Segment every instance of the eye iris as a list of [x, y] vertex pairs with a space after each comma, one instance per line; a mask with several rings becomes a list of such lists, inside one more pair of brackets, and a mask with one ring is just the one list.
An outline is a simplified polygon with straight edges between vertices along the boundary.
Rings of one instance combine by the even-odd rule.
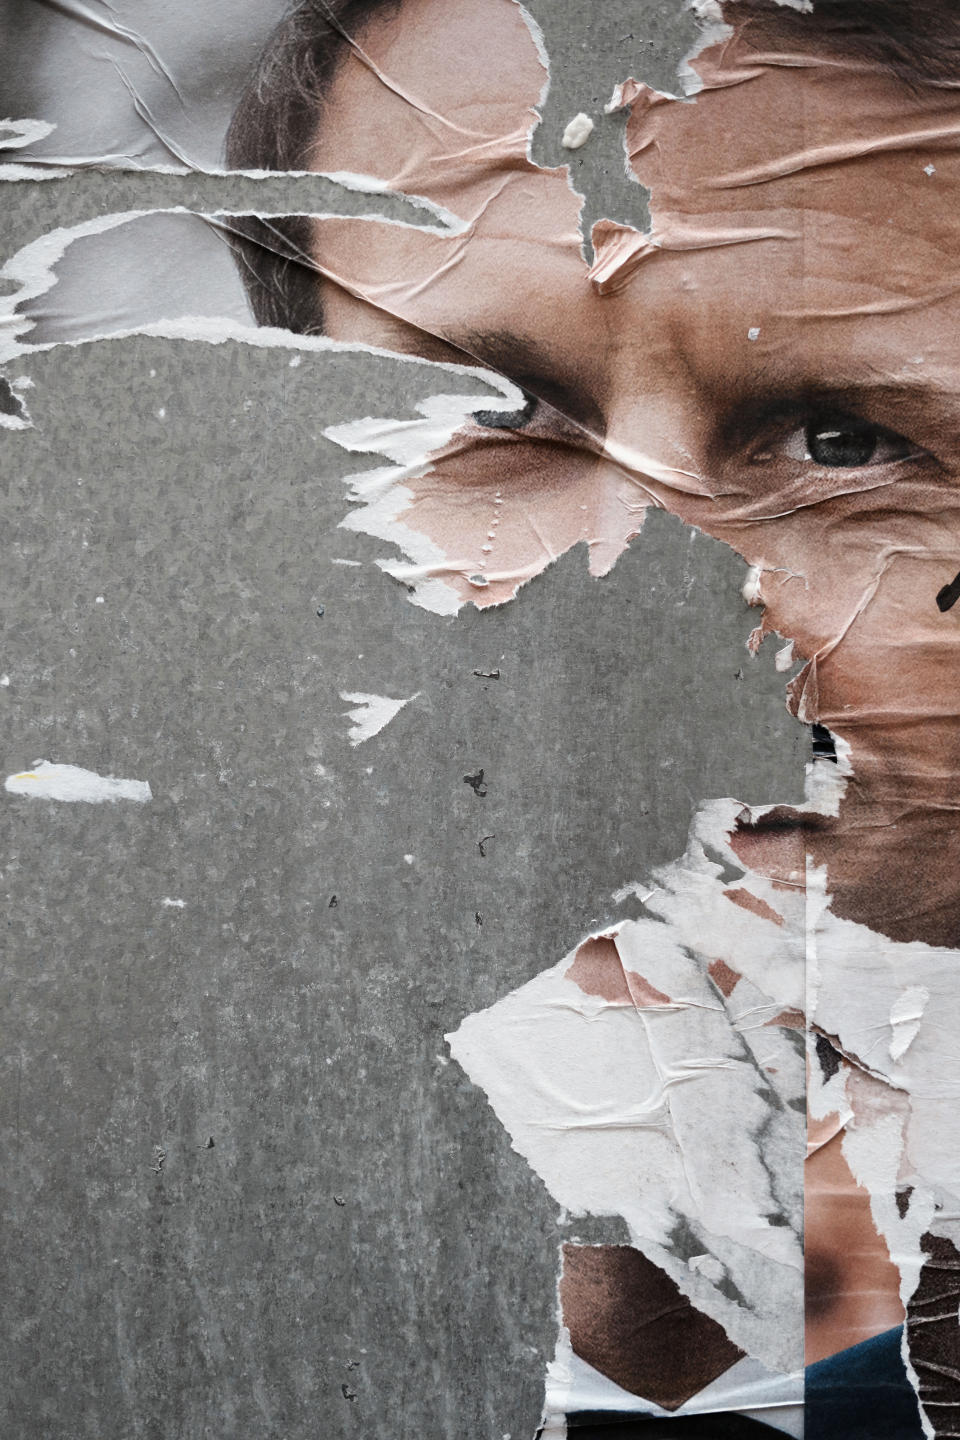
[[806, 430], [806, 442], [808, 454], [814, 462], [825, 467], [852, 468], [868, 464], [877, 450], [878, 438], [876, 430], [845, 424], [810, 424]]

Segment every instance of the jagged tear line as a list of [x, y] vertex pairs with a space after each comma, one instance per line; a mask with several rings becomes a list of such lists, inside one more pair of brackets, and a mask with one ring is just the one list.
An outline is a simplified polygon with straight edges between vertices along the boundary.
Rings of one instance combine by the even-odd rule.
[[[180, 206], [123, 212], [46, 233], [20, 250], [0, 269], [0, 278], [20, 280], [21, 291], [0, 300], [0, 363], [7, 363], [33, 351], [79, 345], [104, 338], [123, 339], [139, 334], [189, 338], [190, 317], [142, 323], [124, 330], [72, 340], [51, 341], [36, 345], [16, 342], [34, 325], [28, 317], [16, 314], [20, 305], [53, 289], [57, 282], [55, 268], [74, 240], [82, 239], [154, 215], [182, 215], [199, 219], [226, 237], [243, 234], [229, 222], [246, 218], [250, 211], [205, 213]], [[650, 457], [636, 457], [648, 465], [623, 461], [582, 420], [566, 414], [544, 396], [536, 399], [582, 436], [584, 451], [607, 462], [644, 497], [642, 508], [665, 508], [662, 499], [644, 485], [641, 474], [654, 474], [671, 487], [684, 472], [666, 469]], [[379, 214], [344, 215], [339, 212], [320, 212], [304, 217], [315, 220], [340, 219], [399, 226], [453, 239], [467, 230], [469, 224], [424, 197], [379, 189], [375, 192], [409, 203], [412, 209], [424, 209], [443, 223], [436, 225], [414, 224]], [[272, 252], [306, 268], [390, 318], [402, 321], [432, 340], [450, 344], [447, 338], [364, 296], [312, 256], [296, 248], [284, 236]], [[500, 381], [501, 393], [515, 405], [519, 396], [514, 379], [461, 345], [462, 363], [444, 362], [446, 368]], [[268, 327], [251, 326], [249, 332], [239, 325], [215, 321], [210, 317], [195, 317], [199, 340], [240, 339], [257, 344], [253, 337]], [[288, 335], [290, 346], [302, 346], [307, 339], [323, 339], [326, 344], [310, 348], [357, 350], [408, 360], [422, 358], [389, 348], [347, 344], [281, 330], [271, 330], [272, 336]], [[322, 177], [350, 191], [382, 186], [380, 181], [330, 172]], [[35, 255], [48, 251], [33, 276], [21, 271], [25, 259], [30, 267]], [[266, 214], [252, 217], [266, 225], [285, 216]], [[3, 344], [3, 329], [14, 332], [8, 344]]]
[[[212, 223], [212, 218], [179, 206], [163, 211], [133, 211], [98, 217], [75, 226], [51, 231], [19, 250], [0, 270], [0, 278], [18, 281], [20, 288], [10, 296], [0, 297], [0, 365], [11, 364], [32, 354], [139, 336], [220, 344], [230, 342], [302, 352], [360, 354], [402, 363], [413, 363], [441, 373], [474, 379], [489, 387], [488, 394], [477, 398], [477, 403], [506, 411], [516, 408], [522, 394], [513, 383], [488, 366], [463, 364], [426, 358], [360, 342], [337, 341], [321, 335], [310, 335], [213, 316], [189, 316], [145, 322], [106, 334], [30, 343], [22, 338], [35, 322], [16, 312], [18, 306], [53, 289], [59, 280], [55, 269], [72, 243], [153, 215], [179, 214]], [[31, 428], [29, 424], [5, 424], [4, 428]], [[230, 227], [221, 223], [219, 229], [228, 232]]]
[[55, 125], [49, 122], [35, 119], [16, 119], [9, 117], [0, 120], [0, 152], [22, 148], [37, 140], [41, 140], [53, 132]]
[[[169, 85], [181, 107], [185, 111], [183, 95], [158, 53], [145, 37], [125, 27], [116, 17], [109, 0], [102, 0], [113, 16], [112, 22], [96, 17], [84, 6], [69, 0], [42, 0], [50, 8], [77, 23], [132, 46], [143, 56], [152, 71]], [[182, 163], [177, 166], [138, 166], [131, 155], [121, 156], [133, 169], [149, 169], [161, 173], [187, 174], [196, 169], [152, 120], [147, 107], [115, 58], [108, 55], [108, 60], [132, 100], [135, 111], [169, 153]], [[78, 161], [71, 157], [30, 157], [30, 166], [6, 165], [0, 159], [0, 180], [61, 178], [68, 172], [64, 167], [77, 167]], [[57, 126], [48, 122], [37, 122], [46, 125], [43, 133], [35, 133], [17, 143], [23, 145], [51, 133]], [[0, 149], [13, 148], [11, 142], [2, 142]], [[97, 163], [102, 164], [114, 157], [98, 157]]]
[[[664, 501], [643, 483], [642, 476], [655, 477], [669, 488], [691, 493], [678, 481], [685, 479], [695, 482], [705, 478], [694, 472], [666, 466], [650, 456], [640, 455], [631, 461], [607, 444], [606, 437], [596, 433], [582, 420], [559, 409], [555, 402], [527, 387], [540, 403], [583, 437], [583, 449], [593, 457], [607, 462], [628, 482], [645, 496], [643, 508], [665, 509]], [[455, 346], [446, 336], [390, 308], [387, 304], [369, 297], [313, 256], [294, 246], [284, 238], [281, 246], [272, 252], [302, 266], [379, 313], [401, 323], [429, 339], [456, 349], [466, 357], [463, 364], [469, 368], [478, 367], [514, 387], [517, 381], [462, 344]], [[470, 222], [458, 220], [459, 229], [418, 226], [408, 227], [466, 242], [475, 219]], [[377, 215], [334, 217], [307, 215], [299, 218], [313, 219], [342, 218], [393, 224], [402, 224]], [[423, 198], [402, 196], [412, 203], [431, 207], [431, 203]], [[210, 223], [219, 224], [226, 211], [216, 216], [199, 216]], [[270, 220], [291, 216], [252, 216], [268, 225]], [[229, 233], [243, 234], [224, 225]], [[703, 493], [695, 485], [692, 493]], [[233, 218], [245, 218], [238, 212]]]
[[54, 166], [43, 168], [42, 164], [23, 164], [18, 161], [8, 161], [4, 159], [5, 152], [24, 148], [36, 140], [41, 140], [53, 132], [55, 125], [49, 122], [35, 119], [6, 117], [0, 121], [0, 180], [28, 180], [66, 177], [70, 171]]
[[[30, 352], [110, 337], [106, 335], [91, 335], [80, 341], [50, 341], [39, 345], [17, 344], [17, 338], [33, 328], [33, 321], [19, 309], [23, 304], [50, 292], [58, 282], [56, 267], [74, 242], [153, 216], [179, 215], [200, 220], [212, 228], [232, 234], [227, 220], [244, 218], [250, 211], [222, 211], [213, 216], [182, 206], [116, 212], [46, 232], [17, 251], [0, 268], [0, 278], [19, 284], [19, 290], [0, 298], [0, 365]], [[422, 230], [432, 234], [448, 234], [449, 227], [417, 225], [374, 213], [356, 216], [333, 211], [317, 213], [316, 219], [357, 219]], [[345, 190], [366, 192], [362, 183], [350, 184], [354, 176], [329, 174], [320, 177]], [[437, 215], [438, 207], [427, 201], [381, 191], [391, 198], [408, 202], [413, 210], [423, 209]], [[289, 243], [284, 240], [284, 249], [277, 248], [274, 253], [317, 268], [307, 256], [291, 256]], [[115, 336], [141, 333], [140, 326], [127, 331], [110, 333]], [[277, 217], [269, 215], [254, 217], [266, 223]], [[255, 332], [257, 327], [251, 322], [250, 329]], [[295, 337], [296, 332], [283, 332]], [[365, 177], [355, 177], [361, 183]]]
[[[123, 339], [138, 335], [219, 343], [229, 340], [267, 346], [362, 353], [438, 366], [446, 373], [466, 374], [492, 385], [504, 399], [492, 408], [514, 408], [523, 394], [509, 375], [461, 345], [461, 362], [438, 362], [385, 347], [331, 341], [325, 337], [310, 337], [293, 332], [198, 316], [141, 323], [109, 334], [33, 345], [18, 342], [33, 323], [26, 316], [18, 329], [16, 307], [52, 289], [57, 284], [56, 267], [73, 241], [153, 215], [179, 214], [199, 219], [219, 233], [226, 244], [237, 231], [229, 222], [247, 217], [248, 211], [207, 214], [183, 207], [125, 212], [49, 233], [16, 253], [0, 272], [0, 276], [21, 280], [21, 292], [0, 301], [0, 364], [37, 350], [80, 345], [104, 338]], [[596, 461], [607, 463], [638, 496], [633, 506], [624, 498], [620, 502], [636, 513], [636, 533], [640, 531], [647, 508], [667, 509], [666, 501], [644, 481], [652, 477], [670, 491], [702, 492], [703, 477], [677, 468], [669, 469], [651, 457], [619, 451], [580, 419], [563, 413], [551, 399], [538, 396], [539, 401], [581, 436], [583, 451]], [[345, 218], [409, 228], [454, 239], [468, 230], [467, 223], [424, 197], [383, 190], [382, 182], [362, 176], [328, 174], [324, 177], [348, 190], [374, 190], [407, 202], [413, 210], [425, 210], [441, 222], [436, 225], [411, 224], [377, 213], [343, 216], [338, 212], [319, 212], [310, 219]], [[306, 268], [389, 317], [399, 319], [429, 338], [449, 343], [444, 336], [395, 314], [387, 305], [369, 300], [310, 255], [296, 248], [283, 236], [272, 252]], [[16, 271], [26, 257], [50, 249], [34, 278]], [[535, 577], [546, 566], [532, 566], [518, 580], [517, 590]], [[402, 552], [404, 548], [396, 536], [379, 536]], [[3, 345], [3, 328], [14, 329], [9, 344]], [[256, 215], [263, 225], [282, 216]], [[435, 578], [447, 585], [441, 569]], [[389, 574], [396, 562], [384, 562]], [[600, 573], [608, 573], [617, 557]], [[557, 558], [551, 551], [548, 564]], [[399, 573], [393, 577], [407, 583]]]
[[[542, 122], [542, 110], [549, 93], [551, 80], [549, 57], [542, 28], [521, 0], [510, 0], [519, 13], [526, 27], [544, 73], [544, 77], [537, 100], [528, 112], [530, 118], [525, 133], [525, 152], [528, 162], [544, 175], [565, 171], [565, 180], [572, 194], [579, 200], [578, 225], [581, 241], [581, 255], [587, 265], [591, 263], [592, 243], [590, 235], [584, 232], [581, 219], [586, 199], [585, 193], [578, 190], [574, 182], [572, 161], [558, 167], [542, 166], [533, 158], [533, 143], [535, 134]], [[412, 106], [422, 118], [436, 120], [442, 129], [470, 141], [480, 141], [480, 148], [490, 143], [491, 137], [459, 126], [418, 100], [377, 65], [358, 42], [345, 28], [324, 0], [319, 1], [328, 23], [349, 47], [355, 56], [388, 91]]]

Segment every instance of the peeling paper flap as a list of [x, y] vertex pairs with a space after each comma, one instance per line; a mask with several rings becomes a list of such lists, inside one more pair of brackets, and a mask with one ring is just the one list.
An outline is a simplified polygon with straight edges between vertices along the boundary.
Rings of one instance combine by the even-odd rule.
[[[655, 898], [666, 915], [674, 898], [689, 928], [714, 937], [715, 949], [726, 949], [732, 974], [740, 958], [737, 935], [744, 925], [765, 926], [768, 957], [785, 950], [779, 973], [788, 985], [782, 993], [717, 984], [707, 959], [690, 951], [670, 920], [642, 918], [594, 938], [616, 948], [631, 1004], [591, 959], [586, 993], [587, 966], [581, 950], [481, 1014], [469, 1017], [449, 1039], [453, 1056], [485, 1092], [517, 1148], [539, 1174], [558, 1203], [575, 1214], [622, 1215], [633, 1245], [665, 1273], [698, 1310], [717, 1321], [735, 1344], [774, 1371], [795, 1371], [802, 1355], [802, 1329], [795, 1299], [802, 1267], [801, 1249], [804, 1064], [786, 1029], [764, 1023], [779, 1016], [802, 985], [802, 958], [780, 928], [728, 902], [715, 866], [695, 843], [683, 866], [662, 875]], [[691, 1267], [675, 1247], [679, 1232], [695, 1240], [698, 1263]], [[703, 829], [724, 847], [725, 833], [703, 821]]]

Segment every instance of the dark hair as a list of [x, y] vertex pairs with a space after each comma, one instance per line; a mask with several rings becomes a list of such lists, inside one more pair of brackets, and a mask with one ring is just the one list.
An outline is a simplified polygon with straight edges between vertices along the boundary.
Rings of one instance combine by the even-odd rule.
[[[239, 102], [227, 134], [226, 161], [230, 170], [291, 172], [312, 170], [311, 159], [327, 98], [338, 65], [347, 57], [358, 32], [375, 13], [397, 5], [401, 0], [303, 0], [275, 29]], [[226, 224], [257, 323], [309, 334], [323, 332], [323, 314], [316, 268], [311, 258], [311, 216], [286, 215], [264, 220], [254, 216], [234, 217]]]
[[724, 16], [729, 22], [748, 28], [753, 20], [762, 25], [764, 39], [781, 46], [795, 43], [809, 50], [812, 45], [827, 53], [851, 59], [896, 79], [915, 92], [927, 86], [960, 86], [960, 7], [955, 0], [813, 0], [812, 12], [802, 12], [771, 0], [724, 0]]
[[[403, 0], [303, 0], [276, 28], [240, 101], [229, 129], [226, 150], [227, 167], [236, 170], [302, 171], [312, 169], [311, 158], [334, 74], [368, 21], [386, 8], [399, 9]], [[749, 37], [750, 26], [757, 25], [759, 38], [783, 46], [812, 44], [886, 73], [916, 91], [926, 85], [960, 86], [960, 0], [814, 0], [814, 13], [803, 13], [770, 0], [724, 0], [724, 17]], [[311, 335], [323, 332], [321, 290], [311, 253], [311, 216], [289, 215], [266, 220], [247, 215], [230, 221], [231, 240], [257, 322]]]

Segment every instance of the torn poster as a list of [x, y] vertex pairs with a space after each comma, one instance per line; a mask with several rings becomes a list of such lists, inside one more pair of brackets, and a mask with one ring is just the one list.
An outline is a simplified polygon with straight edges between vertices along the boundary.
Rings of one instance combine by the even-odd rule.
[[[93, 27], [95, 61], [131, 96], [122, 135], [43, 88], [18, 94], [7, 177], [91, 164], [326, 176], [331, 204], [320, 213], [146, 211], [101, 217], [38, 239], [8, 260], [4, 361], [22, 366], [36, 350], [132, 333], [353, 353], [431, 368], [440, 387], [409, 416], [359, 414], [325, 425], [327, 440], [387, 463], [351, 476], [345, 526], [394, 547], [377, 564], [438, 620], [511, 602], [569, 550], [582, 546], [591, 575], [607, 576], [655, 507], [729, 546], [749, 566], [744, 598], [761, 613], [750, 648], [778, 635], [789, 710], [815, 741], [806, 799], [798, 804], [703, 803], [681, 860], [638, 878], [640, 914], [575, 941], [566, 957], [457, 1026], [449, 1046], [560, 1208], [577, 1216], [620, 1217], [624, 1245], [565, 1244], [559, 1257], [556, 1354], [545, 1380], [544, 1437], [611, 1434], [921, 1437], [960, 1434], [960, 1060], [960, 887], [958, 649], [960, 330], [957, 200], [960, 177], [960, 19], [948, 0], [701, 3], [681, 7], [694, 30], [667, 83], [632, 52], [607, 103], [568, 114], [546, 147], [550, 34], [515, 0], [402, 0], [389, 6], [316, 3], [254, 22], [229, 50], [234, 84], [208, 96], [203, 58], [161, 55], [133, 18], [92, 9], [43, 12], [50, 44], [67, 45], [75, 25]], [[636, 220], [600, 213], [588, 166], [605, 128], [618, 126]], [[349, 688], [354, 746], [376, 733], [407, 701]], [[26, 425], [22, 376], [12, 377], [5, 407]], [[208, 265], [184, 278], [178, 258], [197, 252]], [[161, 283], [142, 253], [168, 257]], [[666, 661], [696, 674], [696, 655]]]

